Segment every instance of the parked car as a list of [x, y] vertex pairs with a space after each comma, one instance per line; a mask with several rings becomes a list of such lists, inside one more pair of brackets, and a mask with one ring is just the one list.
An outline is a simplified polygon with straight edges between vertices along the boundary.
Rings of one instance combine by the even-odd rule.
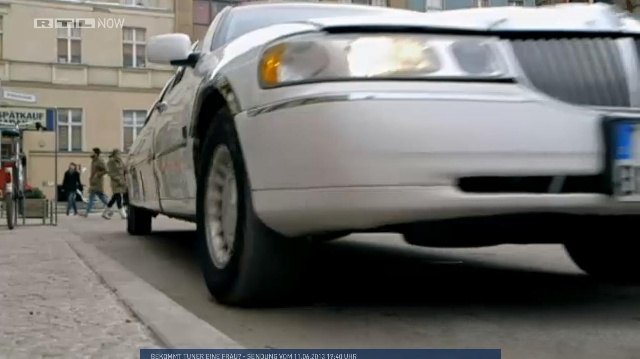
[[[281, 3], [239, 6], [222, 10], [195, 49], [187, 34], [168, 34], [149, 39], [147, 50], [148, 61], [178, 66], [175, 76], [166, 85], [133, 146], [128, 164], [130, 201], [129, 234], [149, 234], [153, 217], [160, 214], [195, 222], [206, 285], [218, 301], [234, 305], [263, 304], [287, 298], [303, 275], [311, 239], [332, 239], [347, 233], [365, 231], [397, 231], [410, 243], [431, 246], [478, 246], [505, 243], [563, 243], [578, 266], [595, 276], [637, 278], [640, 272], [638, 241], [621, 234], [638, 222], [640, 192], [637, 131], [640, 116], [640, 31], [636, 21], [606, 5], [568, 5], [534, 9], [505, 7], [422, 14], [407, 11], [349, 5]], [[491, 236], [479, 235], [478, 228], [492, 228]]]

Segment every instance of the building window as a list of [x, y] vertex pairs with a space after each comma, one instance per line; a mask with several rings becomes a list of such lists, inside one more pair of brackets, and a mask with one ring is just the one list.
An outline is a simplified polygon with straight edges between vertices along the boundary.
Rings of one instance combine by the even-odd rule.
[[490, 5], [490, 1], [488, 0], [476, 0], [476, 6], [479, 7], [489, 7]]
[[127, 152], [139, 134], [142, 129], [144, 125], [147, 113], [145, 110], [125, 110], [123, 113], [123, 150]]
[[0, 17], [0, 58], [3, 58], [3, 19], [4, 19], [1, 15]]
[[142, 28], [129, 28], [125, 27], [123, 30], [123, 67], [138, 68], [145, 67], [146, 63], [145, 51], [146, 49], [146, 30]]
[[122, 5], [132, 6], [153, 7], [157, 4], [157, 0], [121, 0]]
[[9, 143], [2, 143], [0, 146], [0, 158], [2, 161], [6, 161], [11, 160], [12, 149], [12, 145]]
[[524, 0], [509, 0], [508, 3], [509, 6], [524, 6]]
[[140, 6], [147, 7], [151, 5], [151, 3], [150, 5], [151, 0], [122, 0], [122, 4], [124, 5], [131, 6]]
[[58, 149], [63, 152], [82, 151], [83, 143], [83, 132], [82, 109], [58, 109], [57, 112], [58, 140]]
[[443, 0], [426, 0], [426, 11], [439, 11], [443, 10]]
[[204, 25], [209, 26], [215, 16], [215, 10], [212, 1], [204, 0], [195, 0], [193, 6], [193, 24], [198, 25]]
[[58, 28], [57, 33], [58, 63], [74, 63], [78, 64], [81, 63], [81, 28], [66, 27], [64, 28]]
[[204, 25], [209, 26], [217, 14], [225, 8], [225, 7], [234, 5], [234, 2], [230, 1], [201, 0], [200, 0], [194, 0], [193, 11], [193, 24]]
[[225, 8], [229, 6], [234, 6], [234, 1], [230, 1], [226, 0], [228, 1], [212, 1], [211, 5], [212, 7], [212, 19], [221, 11]]
[[346, 2], [354, 4], [366, 5], [386, 7], [387, 5], [387, 0], [352, 0], [348, 1], [344, 1]]

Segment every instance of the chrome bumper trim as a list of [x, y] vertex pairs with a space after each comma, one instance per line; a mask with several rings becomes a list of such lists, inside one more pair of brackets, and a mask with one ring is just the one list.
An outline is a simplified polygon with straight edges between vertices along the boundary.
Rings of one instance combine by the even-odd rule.
[[297, 97], [261, 106], [258, 106], [247, 110], [247, 116], [252, 117], [265, 113], [273, 112], [278, 110], [314, 104], [324, 103], [354, 101], [369, 101], [374, 100], [379, 101], [408, 100], [406, 101], [423, 100], [446, 101], [500, 102], [531, 102], [535, 99], [520, 95], [498, 94], [479, 94], [457, 93], [425, 92], [354, 92], [352, 93], [331, 93]]

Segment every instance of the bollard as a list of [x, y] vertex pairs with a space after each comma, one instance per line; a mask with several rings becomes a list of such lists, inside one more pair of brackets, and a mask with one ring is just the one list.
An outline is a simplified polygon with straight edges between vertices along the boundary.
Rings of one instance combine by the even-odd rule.
[[47, 200], [43, 200], [43, 204], [42, 208], [43, 208], [42, 224], [45, 225], [46, 225], [46, 218], [48, 202]]
[[49, 217], [50, 221], [49, 222], [52, 227], [53, 225], [53, 217], [54, 205], [54, 201], [50, 200], [49, 202], [50, 204], [50, 208]]

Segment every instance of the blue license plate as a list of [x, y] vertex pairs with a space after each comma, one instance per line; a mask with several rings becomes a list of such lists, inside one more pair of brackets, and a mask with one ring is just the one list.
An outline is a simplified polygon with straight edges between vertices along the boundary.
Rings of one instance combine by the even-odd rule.
[[640, 201], [640, 122], [636, 121], [620, 121], [613, 124], [612, 163], [612, 175], [614, 195], [619, 201]]

